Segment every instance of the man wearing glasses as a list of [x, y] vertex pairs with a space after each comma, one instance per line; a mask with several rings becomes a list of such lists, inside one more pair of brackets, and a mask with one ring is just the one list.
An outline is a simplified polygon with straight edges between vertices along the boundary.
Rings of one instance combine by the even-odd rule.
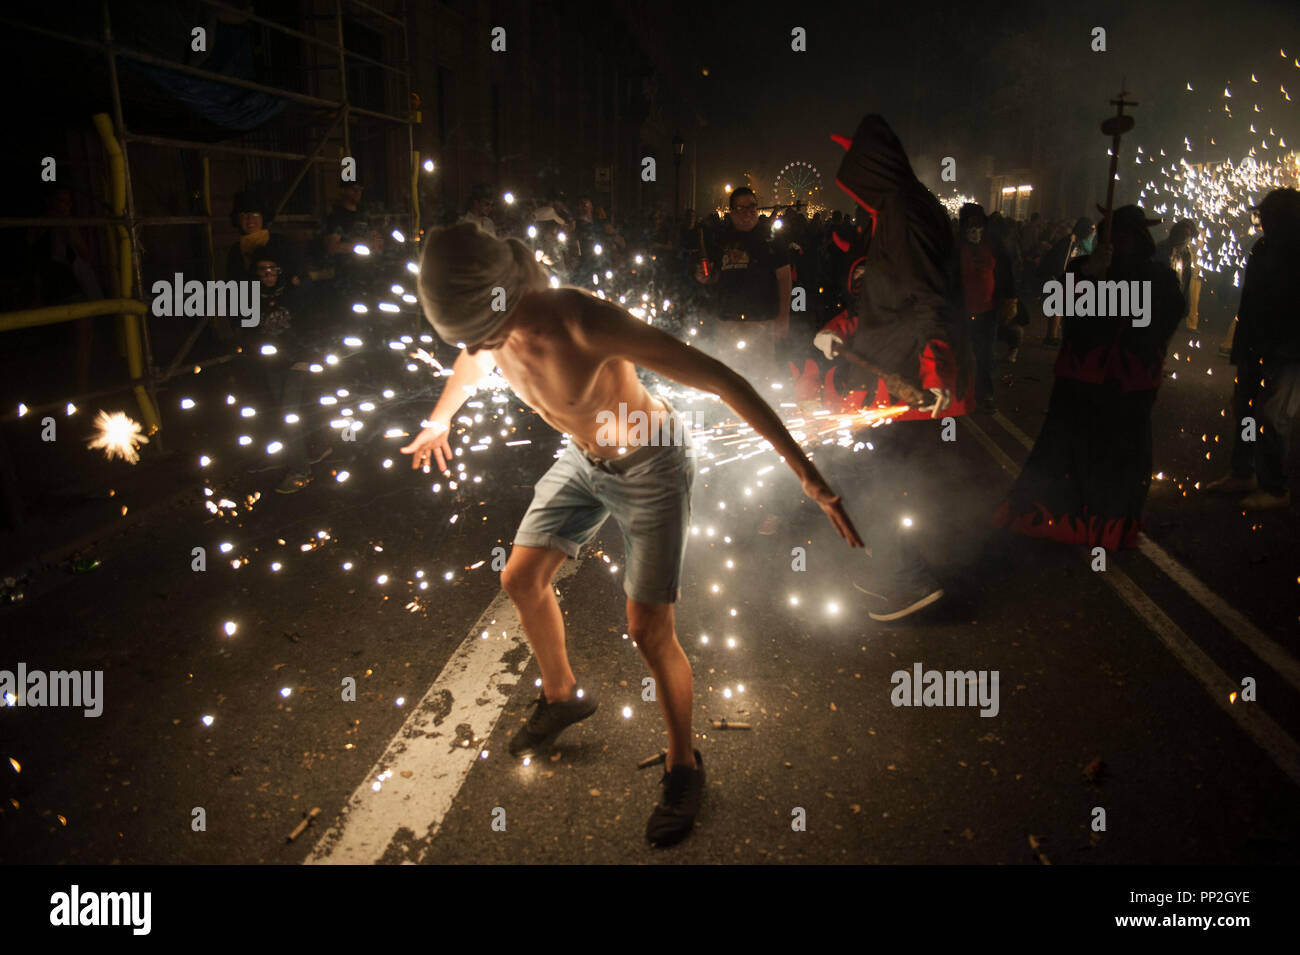
[[715, 317], [709, 338], [719, 359], [749, 377], [769, 378], [777, 373], [777, 346], [788, 338], [791, 288], [791, 272], [787, 250], [781, 240], [769, 240], [759, 225], [758, 202], [751, 188], [739, 187], [729, 197], [730, 217], [720, 236], [708, 243], [695, 274], [696, 282], [716, 287]]
[[[277, 424], [283, 435], [283, 456], [288, 468], [276, 490], [280, 494], [296, 493], [312, 481], [312, 466], [333, 450], [327, 442], [315, 442], [309, 447], [308, 434], [314, 422], [313, 409], [304, 405], [306, 371], [300, 360], [304, 352], [302, 329], [294, 329], [292, 310], [295, 306], [295, 286], [298, 280], [280, 245], [272, 242], [255, 253], [251, 276], [260, 283], [260, 323], [253, 331], [257, 340], [246, 352], [263, 369], [271, 406], [276, 412]], [[263, 351], [263, 345], [274, 345], [274, 351]]]

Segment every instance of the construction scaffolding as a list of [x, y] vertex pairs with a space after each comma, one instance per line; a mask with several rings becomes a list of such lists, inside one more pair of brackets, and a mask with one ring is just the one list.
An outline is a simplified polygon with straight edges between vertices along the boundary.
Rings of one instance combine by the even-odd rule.
[[[107, 68], [113, 115], [99, 113], [91, 118], [109, 162], [108, 216], [0, 218], [0, 228], [56, 226], [107, 226], [112, 233], [113, 287], [110, 297], [100, 300], [0, 313], [0, 332], [105, 315], [117, 315], [126, 353], [129, 376], [120, 386], [72, 395], [22, 413], [40, 412], [62, 404], [132, 390], [147, 432], [155, 435], [163, 427], [158, 408], [158, 385], [180, 374], [233, 359], [233, 353], [196, 363], [185, 360], [212, 316], [202, 318], [162, 370], [155, 364], [146, 316], [140, 242], [141, 229], [163, 226], [202, 227], [209, 277], [216, 278], [212, 225], [225, 220], [212, 214], [210, 163], [212, 154], [285, 160], [301, 164], [271, 210], [279, 221], [317, 221], [314, 215], [278, 215], [310, 172], [352, 154], [353, 131], [371, 123], [406, 127], [406, 157], [410, 165], [402, 183], [406, 210], [395, 214], [408, 222], [409, 234], [416, 234], [420, 223], [416, 185], [420, 158], [414, 150], [412, 123], [419, 121], [412, 92], [406, 0], [395, 0], [400, 10], [395, 15], [362, 0], [318, 0], [312, 8], [332, 7], [332, 11], [305, 16], [318, 24], [332, 20], [334, 39], [324, 39], [216, 0], [198, 0], [201, 4], [223, 14], [297, 40], [302, 48], [319, 52], [333, 62], [316, 62], [309, 75], [317, 88], [321, 70], [337, 70], [337, 97], [316, 95], [193, 66], [122, 45], [113, 38], [112, 0], [101, 0], [101, 35], [92, 39], [1, 16], [4, 27], [103, 53]], [[268, 149], [225, 142], [204, 142], [132, 132], [126, 121], [118, 72], [118, 61], [129, 61], [216, 83], [273, 96], [289, 103], [324, 111], [323, 130], [312, 149], [302, 152]], [[139, 216], [130, 163], [133, 145], [170, 147], [199, 153], [202, 167], [202, 215]], [[398, 38], [394, 45], [404, 59], [400, 68], [346, 47], [344, 6], [379, 23]], [[399, 86], [400, 113], [372, 109], [349, 102], [349, 64], [358, 63], [387, 72]], [[342, 141], [337, 157], [323, 155], [330, 141]], [[20, 414], [9, 410], [0, 420], [12, 420]]]

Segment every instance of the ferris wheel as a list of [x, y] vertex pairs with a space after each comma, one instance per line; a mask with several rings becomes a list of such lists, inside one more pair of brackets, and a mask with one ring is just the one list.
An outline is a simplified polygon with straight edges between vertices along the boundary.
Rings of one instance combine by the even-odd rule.
[[813, 163], [802, 161], [793, 161], [788, 163], [780, 170], [773, 184], [773, 202], [779, 204], [792, 204], [799, 201], [808, 204], [819, 204], [819, 194], [822, 187], [820, 174]]

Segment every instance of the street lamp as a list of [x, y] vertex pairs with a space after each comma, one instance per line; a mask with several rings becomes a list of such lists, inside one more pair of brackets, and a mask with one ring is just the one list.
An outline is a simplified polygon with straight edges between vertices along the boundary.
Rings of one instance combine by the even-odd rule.
[[679, 210], [680, 180], [680, 168], [686, 144], [678, 132], [671, 141], [674, 154], [675, 177], [674, 192], [674, 204], [673, 217], [676, 218]]

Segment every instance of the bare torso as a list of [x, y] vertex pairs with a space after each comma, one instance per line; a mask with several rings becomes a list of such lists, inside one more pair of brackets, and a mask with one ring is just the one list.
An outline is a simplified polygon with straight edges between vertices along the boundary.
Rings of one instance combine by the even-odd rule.
[[624, 414], [666, 412], [664, 405], [648, 393], [636, 376], [635, 366], [626, 360], [594, 353], [584, 345], [580, 331], [588, 295], [571, 290], [530, 292], [516, 305], [514, 325], [504, 345], [491, 352], [499, 370], [518, 396], [556, 430], [567, 433], [578, 446], [594, 456], [608, 458], [619, 457], [619, 448], [597, 443], [601, 426], [600, 413]]

